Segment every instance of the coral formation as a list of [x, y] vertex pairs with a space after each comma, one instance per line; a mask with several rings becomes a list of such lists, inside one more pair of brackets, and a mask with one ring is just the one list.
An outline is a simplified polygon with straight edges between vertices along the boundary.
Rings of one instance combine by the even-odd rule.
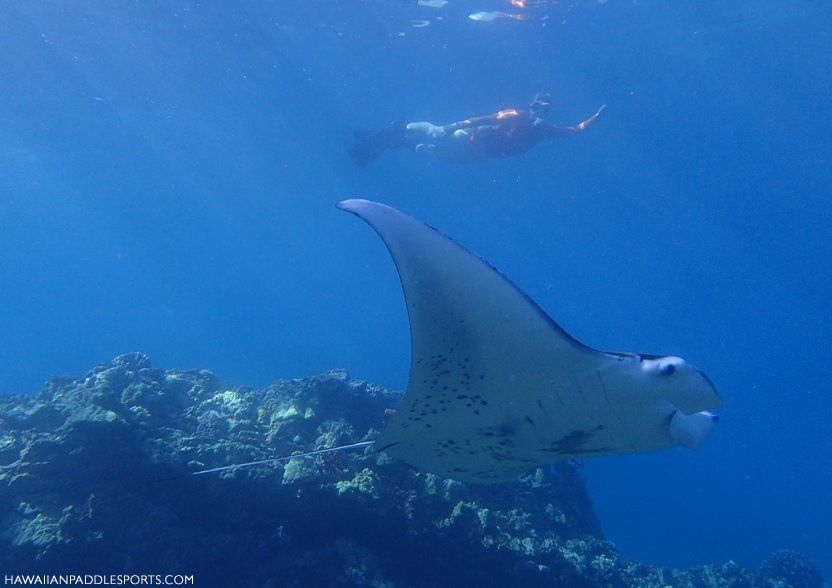
[[398, 395], [376, 386], [350, 380], [346, 372], [336, 371], [317, 377], [279, 382], [261, 391], [226, 385], [208, 371], [166, 371], [152, 367], [147, 356], [131, 352], [76, 379], [52, 379], [37, 396], [0, 398], [0, 565], [5, 573], [194, 573], [198, 585], [269, 586], [539, 586], [820, 587], [820, 575], [810, 562], [791, 552], [777, 552], [756, 575], [731, 562], [684, 571], [662, 569], [627, 561], [602, 536], [578, 468], [569, 462], [536, 471], [513, 483], [484, 487], [471, 486], [412, 469], [371, 450], [332, 454], [207, 476], [188, 476], [190, 471], [372, 439], [385, 408], [397, 405]]

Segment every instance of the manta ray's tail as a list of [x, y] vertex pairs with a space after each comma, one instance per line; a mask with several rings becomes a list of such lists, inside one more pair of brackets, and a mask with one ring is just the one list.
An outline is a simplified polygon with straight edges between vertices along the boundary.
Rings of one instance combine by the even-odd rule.
[[255, 461], [230, 465], [193, 472], [192, 475], [199, 475], [219, 472], [228, 470], [237, 469], [278, 462], [301, 457], [311, 457], [340, 451], [354, 449], [369, 447], [373, 445], [376, 441], [364, 441], [356, 443], [341, 446], [302, 453]]

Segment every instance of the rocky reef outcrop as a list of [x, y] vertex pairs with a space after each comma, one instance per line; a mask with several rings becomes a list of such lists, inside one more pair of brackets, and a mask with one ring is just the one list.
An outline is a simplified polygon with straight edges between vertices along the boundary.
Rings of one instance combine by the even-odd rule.
[[823, 581], [812, 563], [792, 552], [777, 552], [755, 573], [731, 562], [682, 571], [646, 566], [624, 559], [604, 537], [592, 510], [578, 464], [569, 463], [537, 470], [516, 482], [486, 487], [469, 485], [414, 470], [371, 450], [295, 459], [273, 465], [192, 477], [191, 471], [371, 439], [382, 421], [383, 409], [397, 405], [398, 395], [376, 386], [351, 380], [340, 370], [316, 377], [278, 382], [261, 391], [226, 385], [208, 371], [159, 370], [142, 354], [130, 353], [95, 368], [81, 378], [54, 378], [34, 397], [0, 397], [0, 568], [7, 574], [193, 574], [199, 586], [364, 586], [387, 587], [467, 586], [537, 586], [820, 587]]

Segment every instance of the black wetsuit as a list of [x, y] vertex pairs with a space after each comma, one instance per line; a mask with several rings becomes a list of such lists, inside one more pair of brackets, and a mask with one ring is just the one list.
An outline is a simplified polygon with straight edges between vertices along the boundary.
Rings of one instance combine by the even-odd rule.
[[549, 125], [542, 123], [535, 125], [527, 111], [520, 111], [513, 115], [501, 117], [494, 116], [484, 118], [491, 119], [486, 125], [486, 120], [478, 121], [472, 121], [474, 123], [466, 132], [472, 148], [476, 153], [478, 157], [484, 159], [510, 157], [525, 153], [544, 140], [550, 137], [552, 133]]

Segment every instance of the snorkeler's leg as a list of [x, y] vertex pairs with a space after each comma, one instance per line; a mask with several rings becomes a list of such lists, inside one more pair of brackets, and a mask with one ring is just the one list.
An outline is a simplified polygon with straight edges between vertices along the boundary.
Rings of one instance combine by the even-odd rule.
[[408, 134], [415, 139], [435, 139], [440, 137], [444, 132], [444, 127], [435, 125], [428, 122], [415, 122], [407, 124], [406, 127]]
[[442, 136], [435, 140], [431, 147], [430, 153], [437, 159], [448, 162], [455, 163], [466, 163], [479, 161], [483, 160], [475, 141], [472, 141], [472, 131], [468, 129], [458, 129], [452, 132], [446, 132]]

